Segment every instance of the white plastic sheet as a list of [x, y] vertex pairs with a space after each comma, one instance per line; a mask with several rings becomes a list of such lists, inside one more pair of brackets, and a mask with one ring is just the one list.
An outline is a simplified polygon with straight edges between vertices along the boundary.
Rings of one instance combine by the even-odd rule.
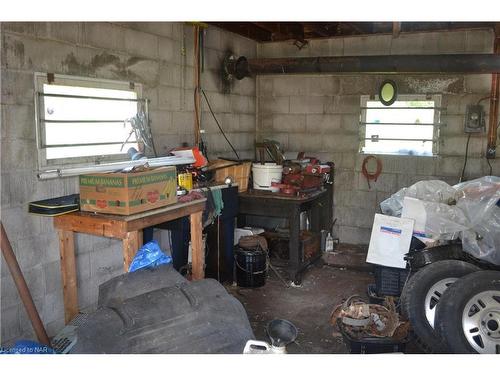
[[409, 187], [402, 189], [387, 199], [383, 201], [380, 205], [382, 212], [387, 215], [400, 217], [402, 210], [404, 197], [410, 197], [430, 202], [449, 203], [454, 202], [456, 190], [445, 182], [440, 180], [429, 180], [427, 181], [420, 181]]
[[425, 211], [425, 232], [434, 239], [447, 240], [461, 238], [464, 251], [480, 259], [500, 266], [500, 177], [487, 176], [478, 179], [451, 186], [442, 181], [435, 180], [427, 181], [421, 181], [407, 188], [402, 189], [380, 204], [383, 213], [394, 216], [400, 216], [402, 211], [404, 197], [410, 197], [422, 200]]

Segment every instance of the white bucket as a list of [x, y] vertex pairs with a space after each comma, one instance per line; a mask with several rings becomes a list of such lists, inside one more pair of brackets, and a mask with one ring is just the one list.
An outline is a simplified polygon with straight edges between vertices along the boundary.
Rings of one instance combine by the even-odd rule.
[[271, 182], [281, 183], [283, 167], [274, 163], [265, 163], [264, 165], [256, 163], [252, 165], [253, 185], [254, 189], [267, 190], [275, 191], [275, 189], [271, 187]]

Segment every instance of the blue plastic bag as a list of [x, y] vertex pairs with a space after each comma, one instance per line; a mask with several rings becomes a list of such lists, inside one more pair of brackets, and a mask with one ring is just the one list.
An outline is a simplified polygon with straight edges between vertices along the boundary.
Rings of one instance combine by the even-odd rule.
[[172, 262], [172, 258], [163, 253], [159, 246], [158, 242], [154, 240], [143, 245], [138, 251], [130, 265], [128, 272], [133, 272], [140, 269], [145, 268], [151, 268], [156, 267], [162, 264], [167, 264]]
[[27, 340], [21, 340], [16, 342], [14, 346], [10, 348], [0, 348], [0, 354], [57, 354], [54, 350], [44, 345], [33, 341]]

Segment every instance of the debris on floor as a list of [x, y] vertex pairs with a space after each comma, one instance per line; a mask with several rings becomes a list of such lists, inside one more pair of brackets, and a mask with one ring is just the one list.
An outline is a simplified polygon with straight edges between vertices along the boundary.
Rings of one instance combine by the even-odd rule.
[[254, 333], [257, 340], [268, 340], [266, 329], [267, 324], [275, 318], [285, 319], [291, 322], [297, 327], [298, 333], [297, 339], [287, 347], [287, 353], [318, 353], [330, 354], [341, 353], [349, 353], [349, 349], [341, 337], [333, 337], [329, 319], [332, 309], [352, 294], [366, 295], [366, 287], [369, 283], [373, 283], [373, 277], [370, 273], [351, 270], [341, 270], [318, 262], [309, 268], [305, 274], [301, 288], [284, 288], [283, 284], [274, 274], [270, 273], [265, 286], [258, 288], [240, 288], [236, 286], [226, 286], [227, 291], [236, 297], [244, 305]]

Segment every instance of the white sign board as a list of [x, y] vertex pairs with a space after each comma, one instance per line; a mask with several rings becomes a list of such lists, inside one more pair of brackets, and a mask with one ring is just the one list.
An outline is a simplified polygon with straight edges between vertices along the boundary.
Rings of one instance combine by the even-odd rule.
[[409, 250], [414, 224], [414, 219], [400, 218], [379, 214], [375, 214], [375, 216], [366, 262], [389, 267], [402, 268], [406, 268], [406, 262], [403, 257]]

